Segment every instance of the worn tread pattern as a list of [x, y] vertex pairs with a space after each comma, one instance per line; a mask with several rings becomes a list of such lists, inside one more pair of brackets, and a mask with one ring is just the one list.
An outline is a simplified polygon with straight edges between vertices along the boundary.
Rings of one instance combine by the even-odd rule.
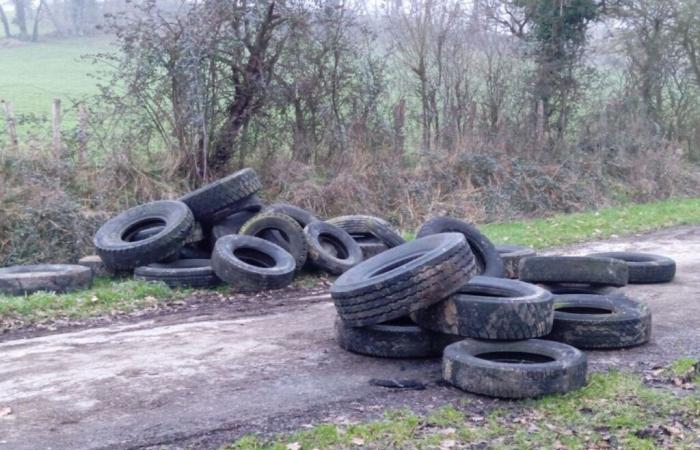
[[522, 259], [529, 257], [536, 256], [536, 251], [528, 247], [509, 244], [497, 244], [495, 247], [503, 262], [505, 270], [506, 277], [512, 279], [519, 279], [519, 264]]
[[519, 280], [536, 283], [583, 283], [614, 286], [625, 286], [628, 281], [628, 266], [625, 262], [616, 259], [584, 256], [534, 256], [522, 260], [519, 269]]
[[157, 263], [146, 266], [137, 267], [134, 272], [134, 278], [146, 281], [160, 281], [171, 287], [193, 287], [197, 288], [212, 287], [221, 283], [221, 281], [216, 275], [211, 265], [211, 260], [207, 259], [180, 259], [171, 263], [161, 264]]
[[312, 212], [294, 205], [286, 203], [275, 203], [267, 206], [264, 210], [265, 213], [275, 213], [287, 215], [297, 221], [301, 228], [305, 228], [310, 223], [321, 220], [312, 213]]
[[393, 248], [406, 242], [397, 231], [386, 221], [377, 217], [366, 215], [349, 215], [332, 218], [325, 222], [335, 225], [344, 230], [351, 235], [370, 236], [375, 238], [389, 248]]
[[40, 264], [36, 265], [23, 265], [0, 268], [0, 293], [10, 295], [27, 295], [39, 291], [46, 291], [62, 293], [85, 289], [89, 288], [92, 282], [93, 272], [91, 268], [83, 265], [61, 264]]
[[192, 192], [181, 197], [180, 201], [184, 202], [192, 211], [197, 221], [208, 223], [221, 211], [229, 211], [231, 207], [240, 201], [254, 194], [263, 187], [254, 170], [246, 168], [226, 177], [204, 186]]
[[643, 284], [664, 283], [671, 282], [675, 276], [676, 270], [676, 264], [674, 260], [665, 256], [647, 253], [631, 252], [606, 252], [589, 254], [588, 256], [599, 257], [607, 257], [621, 260], [626, 262], [628, 266], [630, 284]]

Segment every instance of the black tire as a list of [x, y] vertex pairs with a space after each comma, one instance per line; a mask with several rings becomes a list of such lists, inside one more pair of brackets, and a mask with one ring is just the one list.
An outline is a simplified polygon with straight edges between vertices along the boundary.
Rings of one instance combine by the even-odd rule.
[[468, 282], [475, 272], [474, 257], [463, 235], [456, 233], [443, 233], [415, 240], [389, 250], [357, 265], [340, 276], [331, 287], [331, 295], [334, 300], [339, 316], [350, 326], [366, 326], [389, 321], [409, 314], [414, 311], [429, 306], [446, 298]]
[[397, 231], [386, 221], [377, 217], [365, 215], [350, 215], [336, 217], [325, 221], [342, 229], [352, 236], [358, 243], [358, 244], [373, 238], [384, 244], [389, 248], [393, 248], [406, 242]]
[[321, 220], [311, 212], [302, 208], [286, 203], [276, 203], [270, 205], [265, 208], [264, 212], [271, 213], [283, 214], [291, 217], [298, 222], [302, 229], [312, 222]]
[[246, 168], [226, 177], [204, 186], [180, 198], [192, 211], [197, 220], [208, 224], [217, 213], [228, 212], [238, 202], [245, 199], [260, 190], [262, 186], [260, 181], [254, 171], [250, 168]]
[[452, 232], [457, 232], [464, 235], [474, 255], [477, 268], [477, 275], [481, 275], [495, 277], [505, 277], [505, 270], [503, 262], [498, 252], [492, 242], [485, 236], [473, 225], [458, 219], [450, 217], [434, 217], [423, 224], [417, 234], [417, 238], [439, 233]]
[[82, 265], [60, 264], [40, 264], [38, 265], [23, 265], [0, 268], [0, 293], [10, 295], [25, 295], [40, 291], [46, 291], [62, 293], [85, 289], [89, 288], [94, 274], [90, 268]]
[[553, 302], [551, 293], [537, 286], [519, 281], [493, 277], [478, 276], [473, 278], [457, 292], [443, 301], [424, 309], [412, 313], [411, 317], [419, 326], [441, 333], [481, 339], [500, 340], [515, 340], [541, 337], [550, 333], [553, 319]]
[[[132, 208], [109, 220], [98, 230], [94, 238], [94, 243], [97, 253], [102, 259], [107, 268], [113, 270], [127, 270], [162, 260], [176, 254], [184, 245], [193, 228], [194, 220], [191, 210], [183, 203], [178, 201], [156, 201]], [[150, 225], [160, 225], [164, 227], [156, 234], [143, 240], [133, 241], [134, 234]]]
[[555, 283], [579, 283], [596, 285], [623, 286], [627, 284], [628, 278], [628, 268], [625, 262], [610, 258], [589, 257], [581, 256], [536, 256], [527, 258], [521, 261], [519, 269], [520, 280], [529, 282], [550, 284]]
[[604, 295], [584, 294], [565, 294], [554, 296], [554, 325], [551, 332], [547, 338], [585, 349], [613, 349], [640, 345], [648, 342], [651, 336], [651, 327], [652, 323], [651, 312], [645, 304], [637, 302], [621, 294]]
[[235, 202], [232, 205], [213, 214], [208, 222], [210, 224], [216, 224], [236, 213], [245, 212], [256, 214], [260, 212], [264, 206], [260, 198], [256, 195], [251, 195]]
[[336, 339], [340, 347], [348, 351], [365, 355], [387, 358], [423, 358], [440, 356], [445, 346], [461, 338], [444, 336], [421, 328], [414, 323], [407, 316], [387, 322], [363, 327], [351, 327], [338, 317], [335, 322]]
[[253, 236], [239, 235], [231, 235], [220, 238], [216, 243], [212, 257], [212, 266], [217, 276], [230, 285], [238, 292], [254, 292], [264, 290], [283, 288], [292, 282], [295, 270], [295, 262], [293, 257], [281, 247], [275, 244]]
[[210, 235], [210, 242], [212, 246], [215, 245], [216, 240], [227, 235], [238, 234], [242, 226], [249, 220], [256, 216], [258, 212], [248, 211], [247, 210], [234, 213], [213, 225]]
[[529, 257], [536, 256], [535, 250], [524, 246], [503, 244], [494, 245], [502, 260], [504, 265], [506, 277], [512, 279], [519, 279], [519, 264], [522, 259]]
[[605, 252], [603, 253], [594, 253], [587, 256], [600, 257], [606, 257], [621, 260], [627, 262], [629, 273], [629, 284], [635, 284], [666, 283], [672, 281], [675, 276], [676, 270], [676, 264], [673, 259], [660, 255], [646, 253], [630, 252]]
[[246, 222], [239, 230], [239, 234], [253, 236], [269, 241], [281, 247], [294, 257], [296, 264], [296, 270], [300, 271], [306, 262], [308, 255], [308, 244], [303, 230], [296, 220], [284, 214], [265, 212], [257, 215]]
[[457, 342], [446, 347], [443, 356], [443, 379], [455, 386], [465, 391], [493, 397], [517, 399], [571, 391], [586, 386], [587, 359], [584, 353], [574, 347], [561, 343], [536, 339], [508, 342], [481, 341], [468, 339]]
[[[130, 240], [133, 242], [138, 241], [144, 240], [156, 235], [162, 231], [166, 227], [162, 226], [147, 226], [147, 227], [140, 229], [135, 232]], [[204, 239], [203, 232], [201, 225], [197, 222], [195, 222], [192, 227], [192, 231], [185, 241], [187, 243], [195, 243], [200, 242]]]
[[384, 243], [375, 238], [371, 239], [364, 239], [360, 240], [355, 236], [352, 237], [358, 244], [362, 252], [363, 260], [368, 259], [381, 253], [389, 249]]
[[172, 287], [192, 287], [199, 288], [214, 287], [222, 282], [216, 275], [211, 265], [211, 259], [180, 259], [170, 263], [154, 263], [149, 265], [136, 268], [134, 272], [134, 278], [147, 281], [160, 281]]
[[539, 286], [553, 294], [592, 294], [607, 295], [619, 291], [619, 288], [610, 286], [576, 283], [561, 283], [557, 284], [539, 284]]
[[331, 224], [319, 221], [315, 221], [306, 226], [303, 231], [308, 245], [308, 256], [311, 262], [317, 267], [332, 274], [338, 275], [350, 269], [360, 263], [363, 259], [362, 251], [359, 246], [349, 234], [340, 228]]

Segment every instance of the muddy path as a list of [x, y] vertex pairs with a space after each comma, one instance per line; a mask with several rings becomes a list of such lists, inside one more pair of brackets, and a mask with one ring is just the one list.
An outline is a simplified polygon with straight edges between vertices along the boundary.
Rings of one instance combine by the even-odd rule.
[[[341, 422], [375, 417], [388, 408], [408, 406], [420, 412], [468, 397], [470, 410], [477, 414], [507, 403], [466, 394], [441, 383], [439, 360], [392, 360], [368, 358], [341, 351], [335, 344], [333, 335], [334, 307], [324, 293], [309, 299], [285, 300], [283, 305], [247, 314], [242, 310], [227, 313], [215, 308], [198, 313], [171, 314], [60, 333], [20, 336], [0, 342], [0, 409], [11, 407], [11, 413], [0, 416], [0, 449], [159, 448], [215, 448], [247, 432], [271, 433], [289, 430], [320, 421]], [[653, 338], [649, 346], [612, 352], [588, 352], [591, 370], [598, 371], [610, 367], [641, 372], [684, 356], [700, 357], [700, 227], [682, 227], [662, 231], [559, 249], [556, 253], [576, 254], [606, 250], [634, 250], [661, 253], [675, 258], [679, 267], [676, 279], [672, 284], [626, 287], [625, 292], [649, 303], [653, 313]], [[372, 379], [413, 379], [426, 384], [425, 390], [394, 390], [370, 385]]]

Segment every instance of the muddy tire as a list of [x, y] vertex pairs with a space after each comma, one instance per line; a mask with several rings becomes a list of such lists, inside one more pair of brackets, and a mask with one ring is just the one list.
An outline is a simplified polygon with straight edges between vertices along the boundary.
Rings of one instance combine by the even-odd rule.
[[359, 246], [363, 256], [363, 260], [368, 259], [381, 253], [389, 249], [384, 243], [375, 238], [366, 239], [364, 238], [358, 239], [357, 235], [352, 238], [357, 242]]
[[457, 232], [464, 235], [474, 255], [477, 268], [477, 275], [481, 275], [495, 277], [505, 277], [505, 271], [503, 262], [498, 252], [492, 242], [485, 236], [473, 225], [458, 219], [450, 217], [434, 217], [423, 224], [417, 234], [418, 238], [438, 233]]
[[250, 168], [246, 168], [226, 177], [204, 186], [180, 198], [192, 211], [196, 220], [209, 224], [217, 215], [229, 213], [232, 207], [236, 207], [237, 202], [244, 201], [261, 189], [262, 185], [254, 171]]
[[377, 217], [365, 215], [349, 215], [336, 217], [328, 220], [326, 222], [337, 226], [345, 231], [352, 236], [359, 243], [372, 239], [372, 238], [384, 244], [387, 248], [393, 248], [406, 242], [397, 231], [386, 221]]
[[303, 231], [308, 245], [308, 256], [311, 262], [317, 267], [332, 274], [339, 275], [350, 269], [360, 263], [363, 259], [362, 251], [353, 238], [341, 228], [325, 222], [315, 221], [306, 226]]
[[275, 244], [252, 236], [240, 235], [230, 235], [222, 237], [218, 240], [214, 249], [211, 260], [214, 271], [219, 278], [229, 284], [238, 292], [254, 292], [272, 289], [280, 289], [290, 284], [293, 280], [295, 269], [295, 260], [286, 250]]
[[580, 283], [559, 283], [557, 284], [539, 284], [539, 286], [553, 294], [590, 294], [607, 295], [619, 291], [617, 287]]
[[547, 339], [563, 342], [581, 349], [609, 349], [622, 348], [640, 345], [648, 342], [651, 336], [651, 312], [645, 304], [639, 303], [621, 294], [605, 295], [579, 294], [566, 294], [554, 296], [554, 325]]
[[154, 263], [149, 265], [136, 268], [134, 272], [134, 278], [146, 281], [160, 281], [171, 287], [190, 287], [201, 288], [214, 287], [222, 282], [216, 275], [211, 265], [211, 259], [180, 259], [170, 263]]
[[41, 264], [37, 265], [23, 265], [0, 268], [0, 294], [13, 295], [25, 295], [40, 291], [46, 291], [62, 293], [86, 289], [90, 287], [93, 276], [92, 270], [88, 267], [81, 265], [59, 264]]
[[625, 286], [628, 281], [628, 267], [625, 262], [610, 258], [575, 256], [536, 256], [522, 260], [519, 269], [520, 280], [529, 282], [550, 284], [551, 283], [578, 283], [613, 286]]
[[495, 340], [514, 340], [541, 337], [550, 333], [553, 319], [553, 302], [551, 293], [535, 285], [514, 280], [492, 277], [477, 276], [473, 278], [457, 292], [443, 301], [424, 309], [412, 313], [411, 317], [421, 327], [445, 334], [457, 335], [466, 337]]
[[389, 321], [409, 314], [438, 302], [448, 297], [469, 281], [475, 271], [474, 257], [463, 235], [456, 233], [442, 233], [415, 240], [389, 250], [357, 265], [340, 276], [331, 287], [331, 295], [334, 300], [339, 316], [350, 326], [366, 326]]
[[78, 265], [84, 266], [90, 268], [94, 277], [107, 277], [112, 275], [107, 269], [102, 260], [98, 255], [89, 255], [79, 258]]
[[629, 273], [629, 284], [635, 284], [666, 283], [672, 281], [675, 276], [676, 270], [676, 264], [673, 259], [660, 255], [646, 253], [628, 252], [606, 252], [604, 253], [595, 253], [587, 256], [600, 257], [606, 257], [621, 260], [627, 262]]
[[495, 246], [503, 262], [505, 270], [506, 277], [512, 279], [518, 279], [519, 275], [519, 264], [522, 259], [529, 257], [536, 256], [536, 252], [532, 249], [527, 247], [515, 245], [500, 244]]
[[299, 271], [305, 265], [308, 255], [308, 246], [304, 231], [295, 219], [285, 214], [266, 212], [255, 216], [244, 224], [239, 230], [239, 234], [257, 237], [271, 242], [279, 246], [292, 255], [296, 263], [296, 270]]
[[[94, 238], [94, 243], [97, 253], [109, 270], [128, 270], [140, 266], [163, 260], [177, 254], [184, 245], [193, 228], [194, 220], [191, 210], [183, 203], [178, 201], [156, 201], [132, 208], [109, 220], [98, 230]], [[139, 231], [149, 226], [158, 225], [162, 226], [159, 232], [145, 239], [134, 241], [132, 236]]]
[[[351, 327], [338, 317], [335, 322], [336, 339], [340, 347], [348, 351], [365, 355], [387, 358], [422, 358], [440, 356], [448, 341], [445, 337], [433, 332], [420, 328], [407, 317], [403, 317], [389, 322], [362, 327]], [[454, 342], [454, 338], [448, 342]]]
[[272, 213], [283, 214], [291, 217], [298, 222], [302, 229], [312, 222], [321, 220], [311, 212], [302, 208], [286, 203], [276, 203], [266, 207], [264, 211], [267, 213]]
[[586, 385], [587, 363], [586, 356], [579, 350], [571, 346], [561, 343], [537, 339], [507, 342], [480, 341], [468, 339], [447, 346], [444, 351], [442, 368], [444, 380], [465, 391], [493, 397], [517, 399], [571, 391]]

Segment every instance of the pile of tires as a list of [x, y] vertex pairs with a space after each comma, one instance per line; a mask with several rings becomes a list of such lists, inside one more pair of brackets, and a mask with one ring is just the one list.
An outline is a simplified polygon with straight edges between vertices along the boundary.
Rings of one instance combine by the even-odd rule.
[[647, 307], [617, 290], [629, 282], [668, 282], [674, 277], [675, 265], [669, 258], [642, 254], [601, 254], [584, 257], [540, 257], [530, 249], [518, 246], [495, 246], [471, 224], [451, 217], [436, 217], [426, 222], [418, 231], [416, 240], [398, 245], [364, 261], [345, 272], [336, 280], [331, 289], [338, 317], [335, 322], [336, 341], [343, 349], [362, 355], [389, 358], [422, 358], [442, 356], [443, 379], [459, 389], [478, 394], [503, 398], [525, 398], [570, 391], [586, 385], [587, 359], [582, 349], [613, 349], [640, 345], [649, 341], [651, 333], [651, 315]]

